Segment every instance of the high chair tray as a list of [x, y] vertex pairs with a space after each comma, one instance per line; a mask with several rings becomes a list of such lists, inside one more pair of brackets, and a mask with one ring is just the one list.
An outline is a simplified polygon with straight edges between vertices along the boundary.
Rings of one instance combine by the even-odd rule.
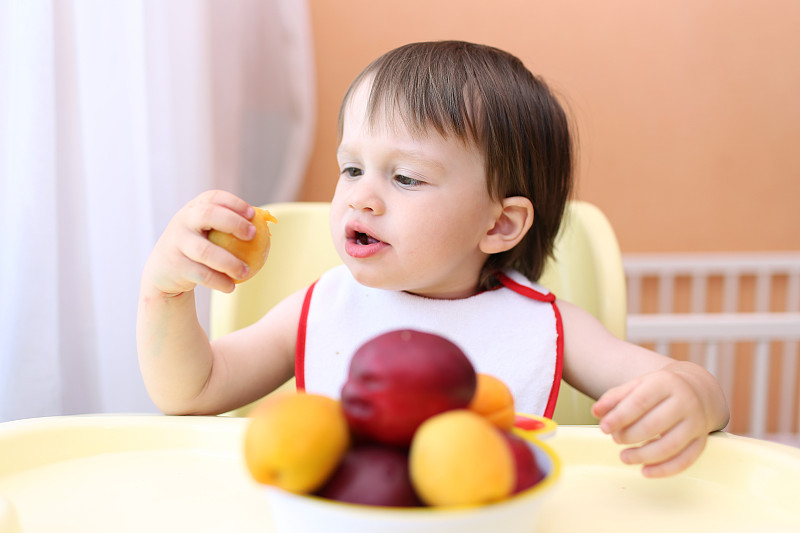
[[[248, 419], [221, 417], [175, 417], [140, 415], [108, 416], [97, 415], [31, 419], [0, 424], [0, 533], [144, 531], [151, 532], [270, 532], [270, 515], [259, 486], [248, 475], [242, 459], [242, 436]], [[705, 531], [800, 531], [800, 449], [724, 434], [713, 434], [702, 458], [685, 473], [668, 479], [643, 479], [637, 468], [623, 465], [618, 458], [620, 447], [594, 427], [559, 427], [548, 443], [563, 460], [562, 479], [543, 506], [537, 531], [550, 532], [579, 531]]]

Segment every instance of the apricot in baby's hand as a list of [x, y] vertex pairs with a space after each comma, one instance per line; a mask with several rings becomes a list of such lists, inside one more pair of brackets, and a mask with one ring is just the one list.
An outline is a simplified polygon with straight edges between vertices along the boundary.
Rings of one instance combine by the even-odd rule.
[[271, 236], [267, 222], [277, 222], [276, 218], [267, 210], [255, 207], [255, 214], [251, 221], [256, 226], [256, 234], [253, 239], [247, 241], [239, 239], [233, 235], [212, 229], [208, 235], [208, 239], [213, 243], [225, 249], [247, 264], [250, 272], [246, 278], [237, 279], [234, 283], [239, 283], [253, 277], [265, 263], [269, 252]]

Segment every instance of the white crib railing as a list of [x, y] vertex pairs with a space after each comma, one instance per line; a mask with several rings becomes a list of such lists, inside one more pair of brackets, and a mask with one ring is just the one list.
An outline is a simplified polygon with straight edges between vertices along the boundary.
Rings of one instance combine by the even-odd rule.
[[[628, 339], [665, 354], [697, 361], [716, 375], [732, 405], [732, 424], [740, 432], [761, 438], [776, 438], [800, 445], [800, 413], [798, 347], [800, 339], [800, 252], [759, 253], [626, 254], [623, 259], [628, 285]], [[749, 370], [750, 384], [741, 383]]]

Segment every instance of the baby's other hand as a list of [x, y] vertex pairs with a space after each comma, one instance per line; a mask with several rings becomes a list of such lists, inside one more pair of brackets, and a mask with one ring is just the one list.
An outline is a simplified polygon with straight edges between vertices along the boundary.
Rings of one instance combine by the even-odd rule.
[[257, 229], [250, 221], [255, 213], [254, 209], [245, 201], [228, 192], [216, 190], [204, 192], [192, 200], [176, 213], [169, 223], [154, 247], [145, 267], [143, 282], [165, 295], [176, 295], [190, 291], [198, 284], [226, 292], [234, 290], [234, 280], [246, 277], [248, 273], [248, 265], [227, 251], [211, 243], [207, 238], [208, 232], [213, 229], [232, 234], [243, 240], [253, 239]]
[[600, 429], [614, 438], [615, 442], [632, 446], [621, 451], [621, 460], [627, 464], [643, 464], [642, 473], [648, 477], [662, 477], [679, 473], [693, 463], [699, 456], [704, 448], [709, 432], [714, 429], [701, 396], [692, 384], [694, 369], [685, 367], [686, 363], [676, 362], [656, 371], [641, 376], [631, 381], [609, 390], [599, 398], [592, 408], [593, 414], [600, 419]]

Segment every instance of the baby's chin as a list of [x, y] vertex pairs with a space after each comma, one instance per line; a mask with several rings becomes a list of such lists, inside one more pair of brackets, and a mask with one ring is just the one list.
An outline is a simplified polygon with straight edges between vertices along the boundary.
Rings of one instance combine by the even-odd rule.
[[364, 264], [354, 260], [346, 256], [343, 261], [353, 277], [360, 285], [371, 288], [391, 291], [406, 292], [410, 292], [414, 293], [417, 285], [413, 281], [395, 275], [387, 274], [384, 268], [373, 265]]
[[419, 279], [412, 280], [390, 279], [385, 276], [378, 276], [371, 272], [365, 272], [366, 269], [353, 268], [348, 265], [350, 271], [354, 278], [359, 284], [370, 288], [377, 289], [403, 292], [424, 298], [433, 299], [460, 299], [474, 296], [477, 292], [477, 287], [471, 287], [463, 290], [459, 290], [454, 287], [424, 287], [419, 284]]
[[349, 261], [344, 261], [354, 279], [361, 285], [371, 288], [377, 289], [403, 291], [407, 289], [402, 284], [390, 279], [386, 276], [379, 273], [374, 268], [366, 267], [362, 265], [351, 265]]

